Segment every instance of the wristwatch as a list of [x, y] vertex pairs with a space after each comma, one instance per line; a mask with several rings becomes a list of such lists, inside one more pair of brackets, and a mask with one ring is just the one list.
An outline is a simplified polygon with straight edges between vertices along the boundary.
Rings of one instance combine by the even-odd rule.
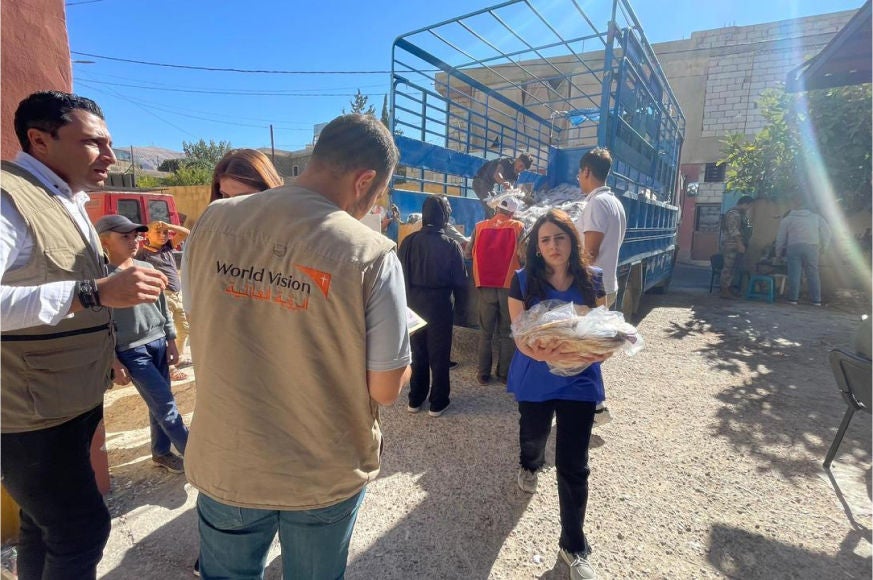
[[79, 301], [84, 308], [92, 308], [101, 306], [98, 289], [94, 279], [78, 281], [76, 285], [76, 289]]

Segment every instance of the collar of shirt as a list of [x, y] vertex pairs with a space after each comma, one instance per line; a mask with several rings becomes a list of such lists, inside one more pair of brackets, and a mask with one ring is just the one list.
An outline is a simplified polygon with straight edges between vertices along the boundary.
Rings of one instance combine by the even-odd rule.
[[603, 186], [596, 188], [589, 193], [586, 197], [586, 201], [590, 201], [597, 195], [601, 193], [607, 193], [612, 194], [611, 190], [609, 186]]
[[25, 152], [21, 151], [17, 155], [14, 161], [19, 166], [28, 171], [43, 183], [53, 195], [62, 195], [78, 203], [84, 203], [91, 198], [83, 191], [73, 192], [67, 183], [46, 165], [34, 157]]

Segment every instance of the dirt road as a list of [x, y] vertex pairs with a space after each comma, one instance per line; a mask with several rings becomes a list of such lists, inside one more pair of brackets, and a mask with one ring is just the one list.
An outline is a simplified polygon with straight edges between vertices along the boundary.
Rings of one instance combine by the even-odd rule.
[[[862, 306], [842, 301], [823, 308], [722, 300], [708, 294], [708, 269], [685, 268], [668, 295], [646, 297], [640, 326], [647, 347], [635, 357], [616, 357], [603, 367], [613, 422], [596, 430], [591, 462], [591, 489], [586, 530], [594, 549], [592, 562], [602, 578], [762, 578], [870, 578], [871, 570], [871, 415], [856, 414], [829, 476], [820, 466], [845, 409], [826, 361], [829, 349], [848, 344]], [[448, 578], [467, 579], [566, 578], [566, 567], [555, 559], [559, 529], [554, 469], [547, 470], [534, 497], [517, 490], [517, 410], [500, 385], [478, 386], [474, 379], [474, 332], [461, 329], [456, 334], [452, 408], [440, 419], [406, 413], [404, 396], [383, 414], [386, 443], [383, 475], [369, 487], [352, 542], [347, 578]], [[195, 494], [182, 478], [151, 466], [145, 407], [132, 387], [110, 391], [105, 404], [113, 490], [108, 499], [113, 518], [113, 531], [100, 569], [102, 579], [187, 579], [197, 551]], [[177, 398], [184, 413], [193, 411], [194, 381], [177, 386]], [[281, 578], [281, 563], [274, 545], [266, 578]]]

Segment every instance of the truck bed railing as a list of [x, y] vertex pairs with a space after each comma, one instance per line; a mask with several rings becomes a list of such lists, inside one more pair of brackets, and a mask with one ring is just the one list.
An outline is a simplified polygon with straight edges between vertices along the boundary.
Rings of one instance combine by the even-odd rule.
[[394, 40], [392, 64], [393, 88], [391, 98], [392, 126], [396, 133], [434, 145], [487, 159], [527, 152], [535, 159], [534, 172], [549, 174], [548, 186], [574, 181], [575, 174], [552, 174], [553, 152], [588, 149], [601, 144], [613, 150], [620, 189], [634, 193], [652, 193], [655, 198], [674, 204], [684, 120], [680, 108], [629, 4], [624, 0], [593, 3], [584, 10], [578, 0], [559, 0], [535, 6], [531, 0], [513, 0], [405, 34]]

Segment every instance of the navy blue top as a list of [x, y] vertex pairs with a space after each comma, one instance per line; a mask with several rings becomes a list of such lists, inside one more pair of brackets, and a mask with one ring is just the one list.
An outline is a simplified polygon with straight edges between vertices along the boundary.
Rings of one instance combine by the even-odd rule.
[[398, 239], [399, 229], [398, 220], [392, 219], [386, 227], [385, 234], [387, 237], [396, 243]]
[[[542, 402], [550, 400], [567, 400], [597, 402], [605, 400], [604, 387], [599, 363], [593, 363], [580, 373], [569, 378], [550, 373], [547, 363], [534, 360], [516, 349], [510, 367], [507, 386], [507, 391], [514, 394], [516, 401], [525, 402]], [[594, 304], [586, 304], [584, 297], [575, 285], [564, 291], [559, 291], [548, 285], [545, 299], [554, 299], [594, 307]], [[526, 271], [522, 269], [516, 272], [510, 292], [510, 297], [523, 301], [526, 285]], [[596, 297], [604, 296], [602, 270], [596, 267], [591, 267]], [[519, 290], [513, 295], [515, 288]]]

